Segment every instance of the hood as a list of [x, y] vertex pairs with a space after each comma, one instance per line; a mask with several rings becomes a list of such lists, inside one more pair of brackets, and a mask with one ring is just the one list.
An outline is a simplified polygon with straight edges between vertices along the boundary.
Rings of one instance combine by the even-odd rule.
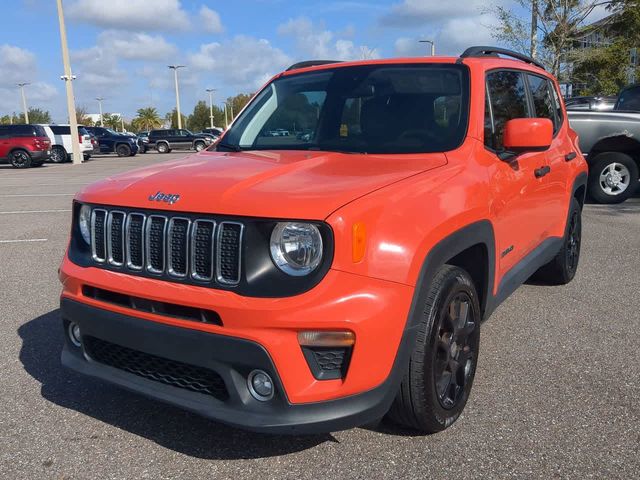
[[242, 216], [321, 220], [342, 206], [361, 196], [400, 180], [447, 163], [445, 155], [440, 153], [413, 155], [370, 155], [299, 151], [258, 151], [254, 152], [203, 152], [175, 161], [171, 161], [120, 174], [87, 186], [78, 194], [77, 199], [85, 202], [135, 208]]

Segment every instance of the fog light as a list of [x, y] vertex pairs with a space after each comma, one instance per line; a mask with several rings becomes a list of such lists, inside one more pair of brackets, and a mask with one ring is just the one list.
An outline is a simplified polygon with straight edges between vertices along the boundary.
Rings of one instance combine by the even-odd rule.
[[263, 401], [267, 401], [274, 397], [274, 386], [271, 377], [265, 372], [261, 370], [254, 370], [249, 374], [247, 382], [250, 393], [256, 400]]
[[82, 343], [81, 338], [81, 333], [79, 325], [75, 323], [71, 322], [67, 326], [68, 335], [73, 345], [80, 348]]

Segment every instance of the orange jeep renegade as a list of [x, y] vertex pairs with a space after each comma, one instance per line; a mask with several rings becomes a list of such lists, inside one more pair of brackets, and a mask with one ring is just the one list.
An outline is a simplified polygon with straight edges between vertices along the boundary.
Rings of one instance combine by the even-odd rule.
[[273, 78], [244, 109], [217, 145], [192, 156], [110, 177], [83, 189], [74, 200], [71, 240], [59, 274], [63, 285], [61, 309], [66, 341], [61, 362], [72, 369], [235, 426], [258, 431], [294, 433], [326, 432], [361, 425], [388, 416], [400, 424], [427, 432], [442, 431], [458, 418], [468, 400], [478, 359], [480, 324], [532, 274], [551, 284], [565, 284], [573, 279], [578, 265], [587, 167], [567, 119], [555, 79], [533, 60], [511, 51], [488, 47], [472, 47], [459, 58], [411, 58], [342, 63], [324, 61], [299, 63]]

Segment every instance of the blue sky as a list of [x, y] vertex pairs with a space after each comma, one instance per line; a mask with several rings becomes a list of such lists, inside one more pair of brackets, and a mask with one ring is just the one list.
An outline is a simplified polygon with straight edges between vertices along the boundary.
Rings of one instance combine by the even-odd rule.
[[[491, 34], [492, 16], [480, 13], [486, 2], [481, 0], [371, 0], [363, 1], [257, 0], [210, 1], [206, 0], [64, 0], [73, 73], [78, 76], [74, 84], [77, 105], [86, 107], [90, 114], [97, 111], [96, 96], [105, 97], [104, 112], [120, 112], [130, 119], [140, 107], [153, 106], [163, 115], [172, 109], [175, 102], [172, 73], [166, 65], [177, 63], [188, 66], [180, 71], [182, 111], [189, 114], [197, 100], [209, 98], [205, 88], [216, 88], [218, 102], [230, 95], [253, 92], [269, 77], [296, 61], [314, 58], [347, 59], [423, 55], [427, 48], [416, 41], [422, 37], [436, 40], [437, 54], [459, 54], [467, 45], [492, 44]], [[0, 2], [3, 30], [0, 43], [0, 114], [22, 111], [17, 82], [31, 82], [26, 91], [29, 105], [50, 110], [56, 122], [66, 122], [66, 113], [59, 34], [55, 0], [7, 0]]]

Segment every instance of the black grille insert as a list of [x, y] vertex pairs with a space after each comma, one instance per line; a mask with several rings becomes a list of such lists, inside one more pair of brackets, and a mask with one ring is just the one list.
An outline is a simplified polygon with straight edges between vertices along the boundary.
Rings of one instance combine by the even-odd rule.
[[126, 244], [128, 258], [127, 256], [128, 267], [133, 269], [140, 270], [143, 268], [143, 261], [144, 255], [143, 251], [144, 247], [144, 226], [145, 216], [141, 214], [132, 214], [128, 216]]
[[227, 400], [229, 396], [222, 377], [217, 373], [208, 369], [183, 363], [135, 350], [115, 344], [91, 336], [87, 336], [83, 338], [84, 351], [94, 360], [105, 365], [122, 370], [138, 376], [165, 384], [199, 393], [210, 395], [221, 401]]
[[312, 372], [315, 378], [321, 380], [337, 379], [344, 378], [347, 371], [352, 350], [352, 347], [302, 347], [303, 353]]
[[219, 314], [215, 311], [191, 307], [170, 303], [151, 300], [119, 293], [86, 285], [83, 288], [83, 296], [100, 301], [139, 311], [186, 320], [222, 326], [222, 322]]

